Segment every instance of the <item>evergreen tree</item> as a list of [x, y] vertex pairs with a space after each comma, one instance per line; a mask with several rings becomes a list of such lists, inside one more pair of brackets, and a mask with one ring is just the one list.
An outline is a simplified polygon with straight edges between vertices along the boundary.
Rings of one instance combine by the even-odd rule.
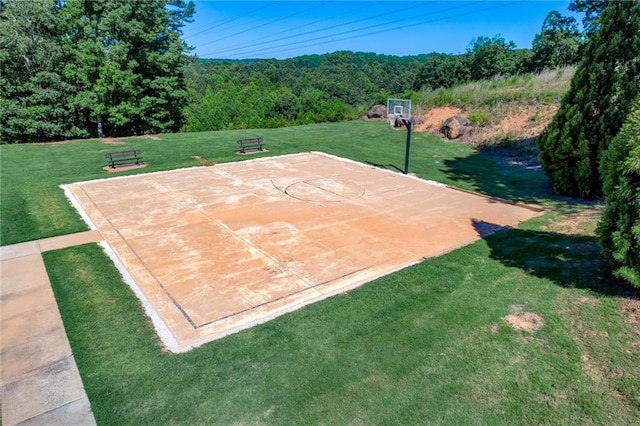
[[[193, 3], [182, 0], [105, 0], [98, 2], [82, 0], [67, 0], [69, 8], [77, 4], [78, 20], [93, 32], [85, 37], [88, 54], [77, 57], [80, 64], [88, 59], [93, 65], [98, 62], [97, 74], [94, 66], [87, 69], [90, 75], [85, 77], [95, 95], [94, 113], [102, 116], [105, 133], [112, 136], [177, 131], [183, 124], [183, 108], [186, 104], [187, 95], [183, 69], [187, 62], [185, 54], [187, 48], [180, 38], [182, 26], [191, 19], [194, 12]], [[99, 52], [95, 51], [96, 42], [101, 47]]]
[[583, 18], [583, 26], [586, 33], [591, 33], [598, 29], [598, 18], [600, 14], [613, 0], [571, 0], [569, 4], [569, 10], [576, 12], [581, 12], [585, 14]]
[[606, 196], [606, 208], [597, 230], [600, 243], [614, 270], [615, 275], [640, 288], [640, 97], [638, 97], [633, 110], [619, 134], [612, 142], [602, 160], [601, 169], [604, 181], [604, 192]]
[[569, 91], [563, 99], [559, 110], [552, 122], [539, 138], [540, 161], [556, 192], [566, 195], [590, 198], [602, 195], [602, 183], [598, 168], [601, 156], [620, 129], [624, 119], [630, 111], [633, 100], [640, 91], [640, 1], [634, 0], [622, 2], [611, 2], [598, 18], [599, 28], [586, 43], [585, 50], [572, 81]]

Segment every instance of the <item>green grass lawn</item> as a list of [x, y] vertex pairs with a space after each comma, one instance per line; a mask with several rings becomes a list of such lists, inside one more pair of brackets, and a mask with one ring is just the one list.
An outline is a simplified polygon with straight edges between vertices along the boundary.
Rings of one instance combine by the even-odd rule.
[[[109, 259], [94, 243], [43, 254], [91, 406], [99, 424], [573, 424], [635, 424], [640, 416], [640, 335], [626, 320], [625, 308], [637, 295], [612, 281], [592, 231], [598, 214], [592, 205], [550, 196], [547, 180], [541, 170], [513, 167], [461, 145], [414, 133], [410, 171], [422, 177], [512, 200], [539, 204], [552, 209], [551, 213], [438, 258], [431, 259], [358, 288], [179, 355], [163, 351], [147, 317]], [[405, 132], [392, 130], [384, 123], [352, 122], [267, 130], [163, 135], [160, 140], [130, 139], [118, 147], [95, 141], [79, 141], [56, 145], [1, 146], [2, 245], [86, 229], [57, 186], [62, 183], [106, 177], [102, 152], [140, 147], [148, 166], [131, 174], [199, 165], [197, 160], [215, 163], [248, 159], [234, 154], [236, 138], [264, 136], [270, 155], [316, 150], [394, 169], [403, 167]], [[503, 318], [524, 313], [535, 314], [541, 328], [529, 331], [515, 329]]]
[[[348, 122], [273, 129], [172, 134], [162, 135], [159, 140], [139, 138], [118, 141], [119, 145], [107, 144], [98, 140], [72, 141], [60, 144], [0, 145], [0, 221], [1, 225], [0, 244], [5, 245], [80, 231], [86, 228], [58, 185], [85, 180], [114, 177], [101, 168], [106, 165], [103, 153], [131, 149], [141, 149], [147, 168], [116, 174], [121, 175], [143, 173], [216, 163], [245, 160], [267, 155], [278, 155], [309, 151], [321, 151], [366, 163], [374, 164], [397, 171], [404, 168], [406, 131], [393, 129], [385, 122]], [[503, 168], [486, 154], [473, 152], [468, 146], [455, 142], [445, 142], [435, 137], [413, 132], [409, 171], [423, 178], [514, 200], [549, 205], [556, 203], [549, 193], [546, 177], [541, 170]], [[236, 154], [236, 139], [262, 135], [269, 153], [241, 156]]]

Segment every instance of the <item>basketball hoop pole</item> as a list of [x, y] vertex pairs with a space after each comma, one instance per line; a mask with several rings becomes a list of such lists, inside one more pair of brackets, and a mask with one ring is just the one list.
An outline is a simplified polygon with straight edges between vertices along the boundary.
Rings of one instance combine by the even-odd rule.
[[411, 99], [405, 99], [387, 98], [387, 117], [396, 121], [389, 121], [394, 127], [398, 127], [399, 120], [401, 120], [407, 128], [406, 151], [405, 156], [404, 175], [408, 174], [411, 136], [412, 127], [411, 116]]
[[407, 126], [407, 130], [406, 149], [405, 156], [404, 175], [408, 174], [409, 159], [410, 151], [411, 134], [412, 128], [412, 124], [410, 119], [408, 119], [402, 118], [403, 123]]

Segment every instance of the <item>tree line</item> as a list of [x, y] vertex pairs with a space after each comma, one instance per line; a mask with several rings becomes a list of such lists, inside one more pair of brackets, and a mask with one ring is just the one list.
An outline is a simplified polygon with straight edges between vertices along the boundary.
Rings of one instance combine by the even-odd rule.
[[103, 0], [98, 2], [81, 0], [0, 0], [0, 142], [35, 142], [100, 136], [120, 136], [179, 131], [200, 131], [255, 127], [274, 127], [358, 118], [373, 104], [384, 103], [389, 96], [412, 97], [415, 91], [430, 90], [494, 76], [518, 74], [577, 63], [583, 39], [574, 18], [561, 16], [556, 10], [548, 15], [531, 49], [517, 49], [514, 43], [499, 36], [474, 38], [464, 55], [450, 55], [434, 53], [403, 57], [370, 53], [337, 52], [324, 55], [309, 55], [283, 60], [228, 61], [200, 59], [189, 56], [189, 47], [180, 39], [182, 26], [191, 20], [195, 11], [194, 4], [185, 0]]
[[535, 36], [531, 49], [518, 49], [513, 41], [507, 41], [499, 35], [493, 37], [481, 36], [473, 40], [465, 53], [457, 55], [434, 53], [401, 57], [358, 52], [338, 52], [322, 55], [309, 55], [283, 60], [232, 61], [195, 59], [187, 66], [186, 75], [191, 90], [183, 131], [198, 131], [295, 125], [357, 118], [374, 104], [385, 103], [389, 96], [412, 98], [417, 91], [433, 90], [493, 77], [538, 72], [548, 68], [557, 68], [577, 63], [584, 43], [584, 37], [574, 17], [563, 17], [558, 11], [551, 11], [545, 20], [540, 33]]
[[283, 60], [235, 61], [194, 60], [187, 69], [187, 80], [191, 89], [189, 105], [185, 108], [186, 118], [185, 131], [202, 131], [226, 129], [275, 127], [322, 122], [327, 122], [355, 118], [374, 103], [385, 103], [388, 96], [411, 88], [416, 70], [427, 56], [398, 57], [368, 53], [336, 52], [323, 55], [309, 55]]

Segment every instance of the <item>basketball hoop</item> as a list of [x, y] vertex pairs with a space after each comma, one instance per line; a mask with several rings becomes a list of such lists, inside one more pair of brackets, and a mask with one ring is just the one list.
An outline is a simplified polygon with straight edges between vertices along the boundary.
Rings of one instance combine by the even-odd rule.
[[389, 118], [391, 127], [398, 127], [398, 120], [406, 126], [407, 131], [405, 159], [404, 174], [408, 174], [411, 134], [412, 125], [411, 118], [411, 99], [403, 99], [389, 98], [387, 102], [387, 117]]
[[405, 99], [389, 98], [387, 101], [387, 118], [392, 119], [401, 118], [405, 120], [411, 120], [411, 99]]

